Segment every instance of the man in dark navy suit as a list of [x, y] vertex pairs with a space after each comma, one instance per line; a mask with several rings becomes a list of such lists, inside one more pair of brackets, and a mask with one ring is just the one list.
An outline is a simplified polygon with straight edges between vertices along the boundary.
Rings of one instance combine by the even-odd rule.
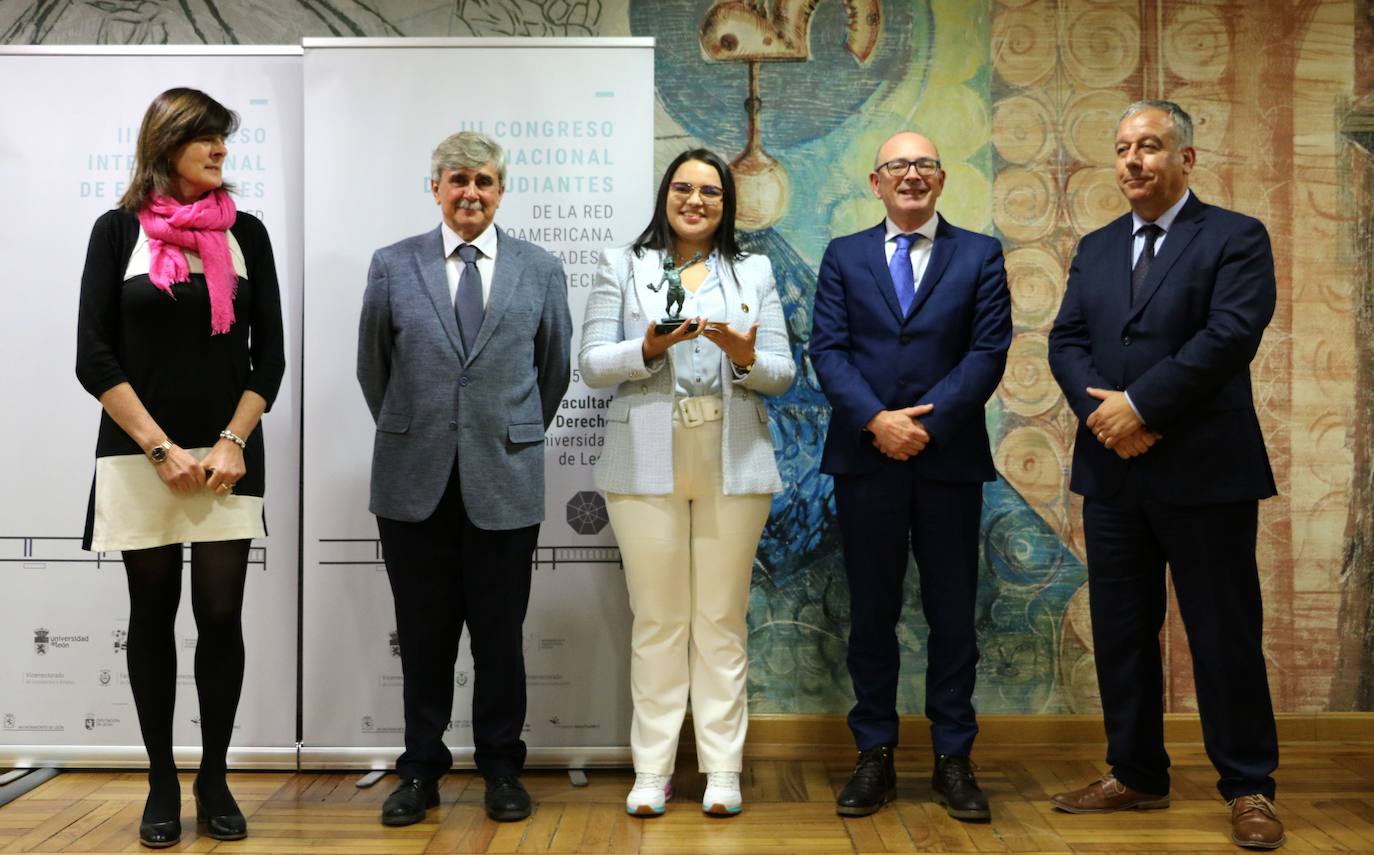
[[1284, 832], [1273, 805], [1278, 746], [1262, 649], [1262, 602], [1256, 560], [1258, 501], [1277, 493], [1253, 401], [1249, 367], [1275, 309], [1276, 287], [1269, 236], [1259, 220], [1204, 203], [1187, 186], [1196, 160], [1190, 116], [1170, 101], [1140, 101], [1126, 109], [1116, 133], [1116, 174], [1132, 212], [1082, 238], [1070, 270], [1065, 297], [1050, 336], [1049, 360], [1055, 377], [1079, 420], [1070, 489], [1082, 495], [1095, 657], [1107, 731], [1109, 774], [1082, 789], [1053, 796], [1054, 807], [1077, 814], [1169, 806], [1169, 759], [1163, 742], [1163, 684], [1159, 640], [1167, 603], [1164, 569], [1168, 564], [1193, 655], [1195, 684], [1206, 749], [1220, 776], [1217, 788], [1231, 806], [1234, 843], [1268, 850], [1283, 845]]
[[820, 470], [832, 475], [852, 604], [848, 660], [856, 701], [848, 719], [860, 753], [852, 777], [837, 800], [838, 814], [870, 815], [895, 796], [894, 751], [898, 741], [897, 685], [900, 657], [896, 632], [909, 556], [914, 556], [920, 575], [921, 602], [928, 625], [926, 703], [935, 755], [932, 794], [955, 818], [986, 821], [990, 816], [987, 799], [977, 785], [969, 757], [978, 728], [972, 702], [978, 651], [974, 626], [983, 483], [995, 477], [983, 409], [1001, 379], [1011, 338], [1010, 300], [999, 241], [955, 227], [935, 212], [946, 178], [935, 146], [922, 135], [900, 132], [882, 145], [869, 178], [872, 191], [884, 204], [888, 216], [875, 227], [831, 241], [821, 261], [809, 351], [814, 370], [833, 409]]

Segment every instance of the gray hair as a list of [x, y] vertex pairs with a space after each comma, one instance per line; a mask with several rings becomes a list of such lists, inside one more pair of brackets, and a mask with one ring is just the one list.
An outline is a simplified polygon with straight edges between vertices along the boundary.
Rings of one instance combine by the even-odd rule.
[[431, 159], [431, 176], [433, 181], [439, 181], [444, 170], [475, 169], [490, 163], [497, 169], [500, 186], [504, 187], [507, 172], [504, 152], [498, 142], [483, 134], [470, 131], [463, 131], [447, 137], [433, 151]]
[[1142, 99], [1131, 104], [1122, 112], [1118, 125], [1129, 117], [1146, 110], [1158, 110], [1167, 114], [1171, 120], [1174, 131], [1175, 141], [1180, 149], [1193, 146], [1193, 122], [1190, 115], [1174, 102], [1160, 99]]

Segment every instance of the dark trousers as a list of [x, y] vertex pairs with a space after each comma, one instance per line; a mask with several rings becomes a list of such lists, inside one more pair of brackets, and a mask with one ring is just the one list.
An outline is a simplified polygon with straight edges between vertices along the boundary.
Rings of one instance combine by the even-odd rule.
[[434, 514], [416, 524], [378, 517], [378, 526], [394, 601], [402, 663], [405, 722], [405, 749], [395, 765], [398, 776], [435, 780], [452, 767], [452, 755], [442, 740], [452, 714], [456, 660], [462, 626], [466, 622], [474, 664], [472, 722], [476, 765], [485, 777], [520, 774], [527, 750], [521, 736], [527, 712], [522, 630], [531, 584], [531, 557], [537, 543], [539, 525], [499, 532], [475, 528], [464, 510], [456, 462], [448, 486]]
[[910, 553], [918, 568], [922, 606], [928, 627], [925, 715], [931, 722], [933, 748], [936, 754], [969, 755], [978, 729], [972, 699], [979, 656], [974, 621], [978, 572], [978, 546], [983, 484], [934, 481], [920, 477], [911, 465], [893, 462], [870, 474], [835, 476], [835, 496], [850, 591], [851, 625], [847, 660], [856, 700], [848, 720], [859, 750], [898, 743], [899, 724], [896, 703], [900, 654], [896, 631], [902, 608], [903, 588]]
[[1141, 490], [1141, 469], [1134, 468], [1121, 492], [1110, 499], [1084, 499], [1083, 514], [1089, 573], [1090, 609], [1098, 677], [1108, 741], [1107, 760], [1118, 779], [1131, 788], [1158, 795], [1169, 792], [1169, 761], [1163, 738], [1163, 681], [1159, 637], [1166, 611], [1165, 563], [1169, 568], [1193, 658], [1195, 684], [1206, 752], [1220, 775], [1218, 790], [1227, 800], [1257, 792], [1272, 798], [1276, 789], [1271, 774], [1278, 764], [1278, 744], [1262, 650], [1262, 600], [1255, 557], [1258, 503], [1254, 500], [1215, 505], [1179, 506], [1161, 502]]

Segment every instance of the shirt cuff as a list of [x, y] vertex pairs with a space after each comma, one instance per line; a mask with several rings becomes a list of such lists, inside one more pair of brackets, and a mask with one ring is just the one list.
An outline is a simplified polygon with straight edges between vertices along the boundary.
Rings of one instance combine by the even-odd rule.
[[1128, 404], [1143, 426], [1146, 421], [1132, 400], [1128, 391], [1123, 391], [1123, 394]]

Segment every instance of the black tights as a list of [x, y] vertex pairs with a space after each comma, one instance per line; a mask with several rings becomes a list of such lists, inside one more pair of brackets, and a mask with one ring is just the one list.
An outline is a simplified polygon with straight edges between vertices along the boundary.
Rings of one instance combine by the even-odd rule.
[[[150, 794], [143, 818], [155, 821], [177, 817], [180, 797], [173, 754], [173, 720], [177, 675], [174, 623], [181, 595], [183, 545], [172, 545], [122, 552], [129, 585], [130, 612], [127, 647], [129, 677], [150, 766]], [[191, 600], [198, 633], [195, 655], [195, 677], [199, 701], [203, 756], [196, 784], [208, 808], [232, 799], [225, 784], [226, 758], [243, 679], [244, 651], [241, 616], [250, 540], [192, 543], [191, 547]]]

